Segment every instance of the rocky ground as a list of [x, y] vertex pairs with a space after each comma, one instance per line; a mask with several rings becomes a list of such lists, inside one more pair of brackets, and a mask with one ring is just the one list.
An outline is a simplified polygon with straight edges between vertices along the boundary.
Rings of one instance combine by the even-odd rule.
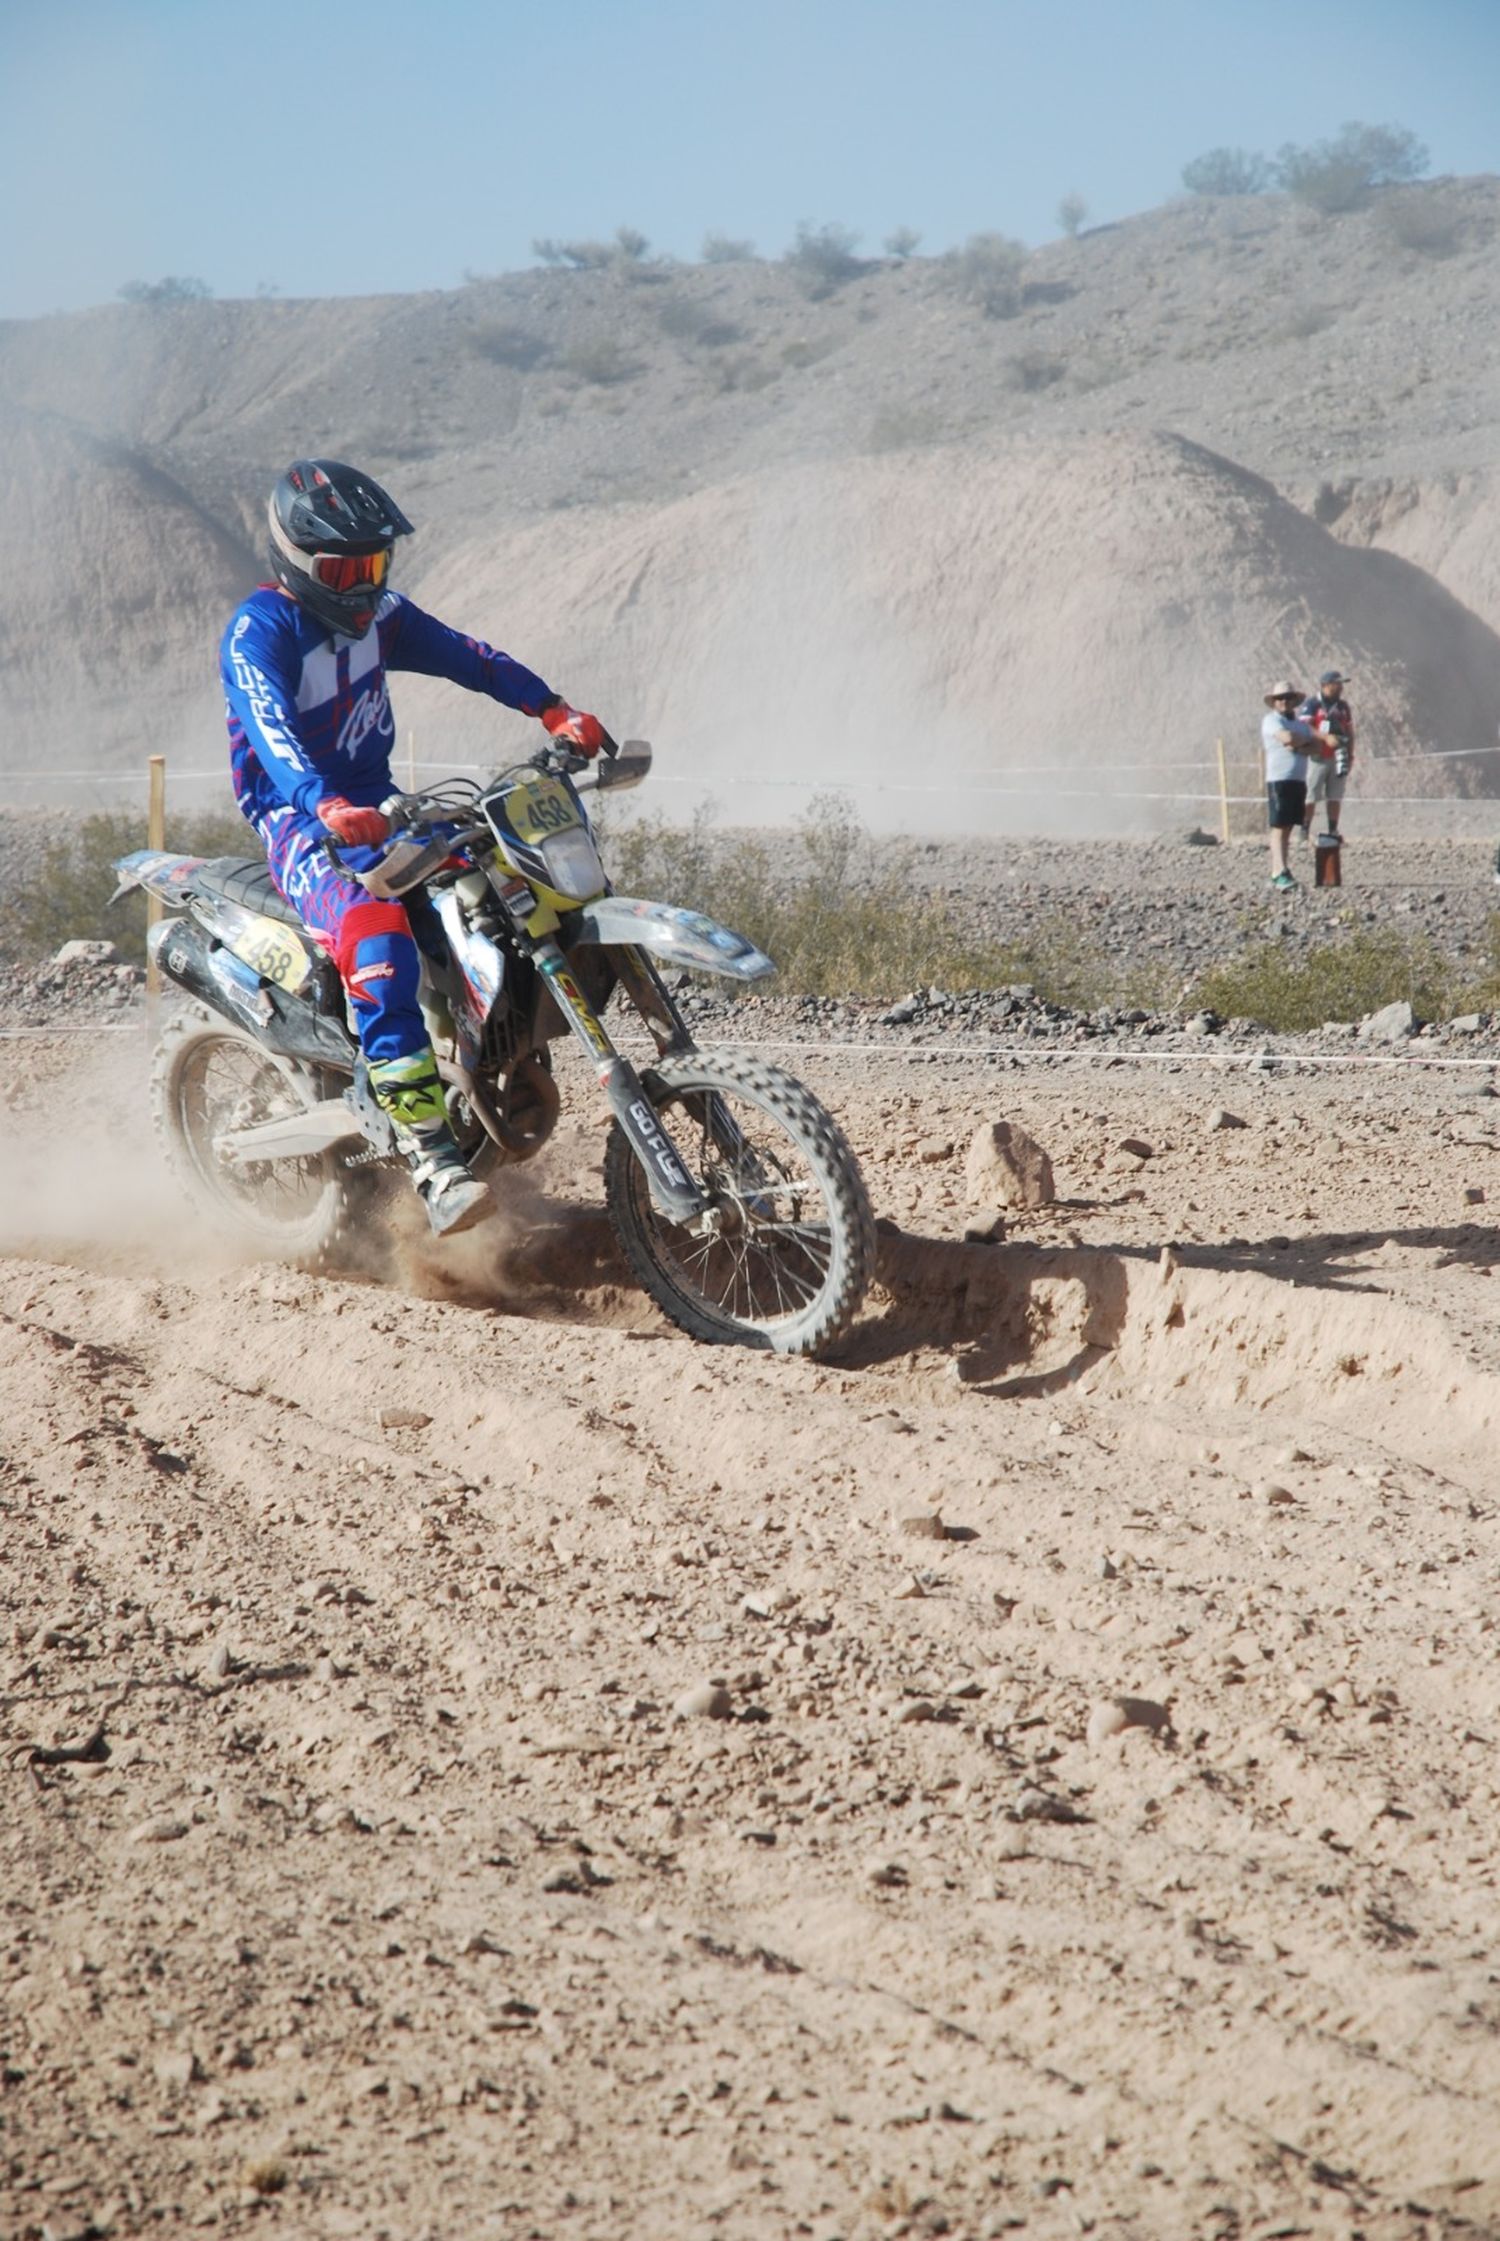
[[[881, 1217], [881, 1282], [840, 1360], [819, 1366], [691, 1346], [630, 1288], [599, 1210], [599, 1124], [587, 1071], [565, 1060], [565, 1123], [540, 1166], [504, 1185], [501, 1221], [444, 1249], [426, 1246], [402, 1204], [378, 1276], [314, 1277], [237, 1255], [189, 1224], [148, 1142], [140, 995], [109, 964], [10, 982], [6, 1179], [0, 1218], [0, 1693], [10, 1805], [0, 1820], [0, 2229], [22, 2241], [196, 2231], [302, 2236], [875, 2236], [1396, 2237], [1500, 2234], [1496, 1589], [1500, 1315], [1494, 1305], [1494, 1035], [1286, 1038], [1053, 1014], [1023, 995], [823, 1011], [776, 1002], [703, 1021], [804, 1073], [846, 1125]], [[964, 1160], [975, 1127], [1005, 1117], [1051, 1152], [1054, 1199], [977, 1226]], [[1179, 867], [1256, 892], [1252, 859], [1162, 847], [1144, 857], [1127, 923], [1149, 935]], [[1485, 898], [1441, 859], [1455, 912]], [[1425, 891], [1409, 857], [1392, 894]]]

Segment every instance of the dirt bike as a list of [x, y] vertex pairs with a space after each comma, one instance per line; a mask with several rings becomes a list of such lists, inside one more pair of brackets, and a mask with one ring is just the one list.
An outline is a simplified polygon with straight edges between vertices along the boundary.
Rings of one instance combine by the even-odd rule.
[[[613, 893], [582, 796], [639, 786], [650, 770], [650, 745], [629, 742], [595, 766], [553, 744], [482, 785], [462, 779], [384, 802], [394, 837], [374, 869], [354, 874], [329, 841], [330, 856], [378, 898], [402, 898], [422, 955], [422, 1004], [458, 1144], [476, 1175], [533, 1158], [551, 1136], [561, 1107], [548, 1046], [570, 1032], [588, 1055], [613, 1114], [604, 1163], [606, 1205], [630, 1271], [667, 1316], [696, 1339], [806, 1355], [832, 1348], [859, 1310], [873, 1270], [875, 1233], [863, 1178], [843, 1134], [811, 1093], [783, 1070], [737, 1050], [697, 1048], [659, 967], [757, 982], [775, 968], [753, 944], [697, 912]], [[334, 1263], [340, 1239], [370, 1213], [369, 1172], [396, 1164], [391, 1126], [372, 1095], [338, 974], [273, 883], [266, 862], [139, 851], [119, 861], [120, 893], [140, 885], [176, 912], [149, 929], [148, 949], [161, 974], [202, 1006], [166, 1025], [152, 1067], [153, 1114], [169, 1163], [203, 1214], [273, 1253], [313, 1265]], [[656, 1051], [643, 1073], [617, 1048], [600, 1015], [616, 994], [641, 1016]]]

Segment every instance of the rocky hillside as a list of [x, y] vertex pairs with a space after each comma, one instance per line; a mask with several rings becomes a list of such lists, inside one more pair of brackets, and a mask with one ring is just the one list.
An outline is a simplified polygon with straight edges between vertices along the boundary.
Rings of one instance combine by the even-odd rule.
[[[414, 298], [132, 306], [0, 327], [0, 549], [8, 591], [0, 623], [0, 768], [133, 762], [150, 744], [217, 752], [213, 649], [228, 604], [260, 572], [258, 512], [269, 477], [298, 450], [352, 454], [391, 481], [421, 526], [403, 582], [445, 614], [516, 648], [659, 743], [666, 774], [723, 784], [730, 772], [1018, 786], [1022, 806], [980, 796], [980, 821], [1139, 823], [1181, 815], [1143, 802], [1062, 806], [1086, 774], [1178, 761], [1252, 732], [1267, 671], [1339, 663], [1358, 672], [1372, 753], [1493, 747], [1500, 701], [1500, 642], [1490, 628], [1500, 557], [1493, 493], [1500, 419], [1491, 265], [1500, 183], [1483, 178], [1386, 191], [1367, 212], [1320, 219], [1279, 197], [1179, 204], [1038, 252], [1013, 305], [987, 312], [944, 259], [872, 264], [835, 283], [778, 263], [535, 271]], [[434, 754], [497, 735], [440, 689], [414, 685], [400, 710]], [[1386, 792], [1492, 785], [1488, 759], [1367, 773]]]

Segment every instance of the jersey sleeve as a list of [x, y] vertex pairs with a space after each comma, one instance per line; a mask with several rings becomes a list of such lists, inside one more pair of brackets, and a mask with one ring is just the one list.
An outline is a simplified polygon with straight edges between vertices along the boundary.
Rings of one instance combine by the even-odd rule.
[[479, 640], [452, 630], [402, 596], [392, 626], [384, 636], [383, 653], [388, 667], [444, 678], [469, 690], [483, 693], [508, 707], [532, 717], [558, 696], [541, 678], [513, 658]]
[[325, 794], [325, 785], [298, 730], [295, 702], [296, 678], [287, 645], [272, 623], [249, 607], [237, 614], [224, 639], [221, 657], [221, 672], [230, 719], [238, 724], [247, 749], [282, 799], [299, 809], [310, 813]]

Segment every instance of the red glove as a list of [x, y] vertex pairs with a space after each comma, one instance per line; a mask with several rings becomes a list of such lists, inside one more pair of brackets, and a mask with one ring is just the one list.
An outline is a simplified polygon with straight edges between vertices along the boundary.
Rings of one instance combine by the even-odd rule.
[[343, 797], [328, 797], [320, 804], [317, 813], [321, 822], [336, 839], [348, 846], [374, 847], [386, 840], [390, 833], [389, 819], [377, 808], [354, 806]]
[[595, 715], [577, 711], [559, 699], [540, 713], [540, 720], [551, 737], [588, 757], [594, 757], [602, 747], [614, 753], [614, 744]]

